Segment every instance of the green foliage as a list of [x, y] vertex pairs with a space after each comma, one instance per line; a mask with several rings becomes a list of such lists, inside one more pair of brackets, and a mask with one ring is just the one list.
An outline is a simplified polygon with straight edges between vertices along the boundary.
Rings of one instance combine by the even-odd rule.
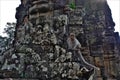
[[4, 33], [8, 34], [7, 35], [6, 37], [0, 36], [0, 53], [4, 51], [10, 47], [11, 46], [14, 39], [14, 33], [16, 24], [14, 23], [9, 23], [9, 21], [6, 25], [6, 28], [4, 28]]
[[69, 5], [69, 6], [71, 9], [75, 9], [76, 7], [75, 2], [72, 1]]
[[13, 23], [9, 23], [9, 21], [6, 25], [6, 28], [4, 28], [4, 33], [6, 33], [8, 37], [9, 38], [13, 38], [14, 37], [15, 25], [17, 24]]

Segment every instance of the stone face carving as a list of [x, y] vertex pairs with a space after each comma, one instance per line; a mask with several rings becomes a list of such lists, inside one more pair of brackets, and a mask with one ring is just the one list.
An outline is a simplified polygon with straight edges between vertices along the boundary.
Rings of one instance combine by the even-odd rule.
[[[76, 73], [79, 73], [81, 70], [80, 66], [81, 67], [79, 62], [72, 61], [72, 52], [67, 52], [66, 46], [65, 43], [68, 33], [68, 26], [67, 28], [68, 22], [68, 16], [63, 14], [63, 15], [53, 17], [53, 14], [50, 13], [50, 6], [52, 2], [51, 1], [43, 0], [38, 0], [34, 1], [31, 1], [31, 8], [30, 6], [28, 15], [31, 17], [29, 19], [25, 16], [27, 11], [27, 8], [25, 3], [23, 2], [17, 9], [16, 17], [18, 21], [17, 23], [19, 24], [20, 23], [19, 27], [17, 29], [17, 35], [16, 50], [15, 50], [18, 55], [19, 53], [19, 59], [20, 60], [16, 61], [16, 65], [19, 61], [17, 68], [16, 68], [15, 64], [11, 64], [7, 67], [10, 68], [7, 70], [12, 70], [12, 68], [15, 68], [20, 76], [20, 77], [27, 78], [39, 78], [43, 80], [50, 79], [60, 79], [64, 78], [73, 79], [79, 79], [81, 76]], [[61, 1], [59, 2], [62, 4], [58, 5], [60, 7], [65, 5], [63, 0], [61, 3]], [[14, 58], [16, 58], [15, 54], [11, 56]], [[6, 60], [5, 66], [7, 63], [8, 60]], [[26, 8], [22, 10], [19, 10], [23, 8]], [[18, 17], [23, 16], [20, 18]], [[20, 59], [24, 58], [23, 59], [23, 60]], [[24, 13], [21, 12], [23, 11]], [[53, 22], [56, 21], [55, 23]], [[24, 19], [23, 17], [24, 15]]]
[[[89, 71], [90, 67], [91, 66], [95, 68], [97, 68], [96, 67], [86, 62], [87, 61], [96, 65], [97, 61], [99, 62], [100, 60], [100, 64], [97, 64], [101, 67], [101, 72], [106, 73], [108, 73], [107, 70], [104, 70], [103, 67], [108, 68], [102, 62], [106, 63], [109, 59], [109, 57], [111, 61], [114, 57], [115, 56], [112, 56], [114, 49], [118, 49], [117, 48], [114, 43], [115, 43], [115, 39], [113, 35], [114, 34], [113, 29], [113, 23], [108, 23], [111, 22], [111, 21], [108, 16], [106, 17], [108, 13], [104, 13], [103, 9], [101, 9], [97, 11], [97, 7], [93, 8], [92, 3], [92, 1], [75, 0], [76, 2], [76, 9], [74, 10], [69, 7], [70, 0], [21, 0], [22, 2], [16, 10], [17, 27], [16, 28], [17, 32], [17, 36], [14, 50], [13, 49], [4, 55], [5, 61], [4, 60], [4, 65], [2, 66], [2, 70], [6, 70], [12, 72], [12, 71], [16, 72], [16, 73], [17, 77], [24, 78], [37, 78], [41, 80], [66, 80], [70, 79], [81, 80], [88, 80], [94, 72], [94, 69], [93, 69]], [[66, 40], [70, 32], [74, 32], [76, 35], [78, 40], [81, 42], [82, 46], [82, 50], [81, 50], [85, 58], [80, 60], [74, 61], [73, 58], [73, 54], [72, 52], [68, 52], [67, 47]], [[100, 70], [95, 76], [95, 80], [99, 79], [96, 76], [101, 76], [105, 77], [103, 75], [99, 75]], [[6, 76], [15, 78], [16, 76], [11, 76], [14, 74], [12, 73]], [[107, 22], [107, 28], [106, 25], [105, 20], [109, 20]], [[12, 50], [15, 53], [16, 54], [12, 54]], [[109, 56], [105, 55], [109, 52]], [[85, 66], [84, 62], [88, 65], [86, 66]], [[83, 60], [83, 63], [80, 62]], [[111, 62], [113, 65], [112, 60]], [[112, 24], [112, 26], [109, 25]], [[27, 14], [27, 19], [26, 17]], [[104, 19], [107, 18], [109, 19]]]

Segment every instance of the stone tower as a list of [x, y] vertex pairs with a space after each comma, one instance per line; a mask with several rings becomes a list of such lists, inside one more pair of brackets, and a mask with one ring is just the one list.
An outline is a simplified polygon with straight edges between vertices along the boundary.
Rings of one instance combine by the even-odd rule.
[[[120, 66], [119, 59], [120, 61], [119, 53], [120, 51], [119, 46], [120, 48], [120, 43], [119, 34], [114, 32], [114, 28], [115, 24], [112, 19], [111, 12], [106, 0], [21, 0], [21, 4], [16, 9], [16, 16], [17, 22], [15, 34], [15, 39], [13, 45], [12, 51], [13, 52], [7, 51], [10, 52], [10, 56], [11, 58], [7, 60], [5, 64], [8, 64], [9, 68], [10, 69], [4, 69], [9, 71], [10, 73], [5, 77], [28, 78], [32, 78], [44, 80], [65, 80], [70, 79], [83, 80], [85, 75], [85, 77], [87, 77], [91, 75], [84, 74], [81, 70], [83, 66], [84, 67], [88, 69], [92, 68], [91, 67], [83, 65], [80, 61], [73, 61], [72, 58], [72, 52], [68, 52], [67, 45], [67, 38], [71, 32], [74, 32], [77, 38], [80, 42], [82, 46], [82, 54], [87, 62], [96, 66], [100, 68], [100, 70], [94, 70], [94, 75], [93, 80], [104, 80], [113, 79], [118, 80], [120, 75], [118, 67]], [[16, 76], [12, 75], [16, 73]]]

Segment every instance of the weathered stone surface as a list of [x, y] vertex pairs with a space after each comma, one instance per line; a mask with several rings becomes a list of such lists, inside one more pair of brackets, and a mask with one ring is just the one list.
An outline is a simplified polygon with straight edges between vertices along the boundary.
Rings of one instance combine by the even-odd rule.
[[[115, 78], [120, 75], [117, 68], [120, 64], [118, 59], [119, 51], [120, 43], [118, 35], [114, 32], [114, 27], [115, 25], [112, 19], [111, 12], [109, 7], [106, 2], [106, 0], [88, 0], [90, 1], [84, 0], [75, 0], [76, 5], [76, 9], [72, 9], [68, 6], [71, 2], [71, 0], [21, 0], [26, 2], [21, 4], [17, 9], [16, 16], [17, 21], [16, 32], [16, 40], [13, 52], [13, 54], [12, 55], [11, 51], [6, 52], [5, 58], [5, 62], [2, 68], [3, 72], [5, 69], [11, 73], [2, 72], [5, 73], [4, 77], [8, 77], [29, 78], [38, 78], [41, 80], [66, 80], [70, 79], [74, 80], [84, 80], [82, 79], [88, 80], [91, 75], [93, 71], [84, 74], [84, 70], [88, 70], [92, 68], [91, 67], [87, 65], [86, 66], [82, 60], [74, 59], [73, 58], [73, 52], [68, 52], [67, 47], [67, 43], [66, 41], [69, 34], [69, 33], [74, 32], [81, 43], [82, 47], [81, 51], [86, 61], [99, 67], [101, 71], [96, 71], [96, 73], [93, 80], [98, 80], [100, 75], [103, 80], [107, 78], [111, 78], [110, 76], [113, 74]], [[27, 23], [24, 19], [26, 14], [27, 16], [28, 14], [28, 19]], [[16, 76], [12, 76], [14, 75], [16, 71]], [[115, 67], [117, 69], [112, 69]]]

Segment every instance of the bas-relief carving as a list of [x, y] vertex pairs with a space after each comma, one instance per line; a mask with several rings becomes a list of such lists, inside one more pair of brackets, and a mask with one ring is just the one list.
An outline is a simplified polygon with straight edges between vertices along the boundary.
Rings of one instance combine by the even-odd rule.
[[[29, 19], [30, 24], [27, 25], [29, 26], [24, 25], [20, 25], [18, 29], [17, 35], [16, 50], [18, 53], [20, 57], [19, 61], [20, 61], [19, 67], [16, 68], [21, 76], [22, 77], [30, 78], [37, 77], [44, 79], [44, 80], [48, 78], [49, 79], [55, 79], [59, 80], [60, 78], [63, 79], [67, 78], [72, 79], [76, 79], [81, 78], [84, 71], [83, 70], [80, 65], [83, 65], [78, 62], [72, 62], [72, 53], [67, 51], [64, 46], [65, 45], [59, 45], [64, 43], [61, 41], [66, 41], [64, 40], [68, 34], [67, 29], [67, 25], [69, 21], [68, 18], [68, 16], [64, 15], [56, 16], [53, 18], [50, 17], [54, 15], [47, 16], [49, 15], [42, 15], [41, 13], [45, 14], [44, 13], [44, 11], [39, 11], [37, 15], [30, 12], [34, 11], [34, 7], [30, 8]], [[78, 27], [70, 27], [70, 32], [75, 31], [77, 35], [81, 33], [85, 34], [84, 33], [84, 30], [88, 30], [87, 36], [86, 36], [89, 43], [90, 44], [92, 45], [97, 43], [98, 38], [96, 38], [97, 34], [94, 34], [93, 31], [95, 29], [101, 33], [101, 35], [105, 35], [105, 32], [100, 32], [103, 27], [104, 23], [104, 22], [99, 23], [95, 23], [98, 25], [89, 25], [93, 23], [94, 22], [88, 19], [95, 19], [95, 14], [91, 15], [84, 21], [87, 26], [84, 27], [86, 28], [82, 28], [78, 29]], [[72, 16], [71, 14], [71, 17], [76, 19], [77, 18], [78, 22], [74, 23], [74, 22], [71, 24], [83, 24], [83, 20], [83, 16], [86, 16], [85, 11], [79, 10], [77, 10], [76, 15], [76, 16]], [[82, 17], [77, 17], [78, 13], [79, 15], [79, 11], [83, 14]], [[104, 16], [99, 16], [99, 20], [103, 20], [104, 18]], [[39, 5], [39, 9], [43, 9], [45, 5], [42, 6]], [[12, 64], [10, 65], [14, 68], [15, 67], [17, 67]], [[49, 12], [48, 8], [45, 12]], [[92, 33], [92, 35], [89, 35], [89, 33]], [[20, 13], [22, 16], [26, 14], [23, 14], [23, 15]], [[36, 3], [32, 4], [35, 5]], [[96, 53], [98, 51], [97, 49]], [[26, 70], [23, 69], [26, 68]], [[22, 17], [21, 20], [22, 22]], [[53, 21], [50, 20], [52, 19]], [[6, 61], [6, 63], [5, 66], [7, 63]], [[33, 19], [34, 17], [34, 21]]]

